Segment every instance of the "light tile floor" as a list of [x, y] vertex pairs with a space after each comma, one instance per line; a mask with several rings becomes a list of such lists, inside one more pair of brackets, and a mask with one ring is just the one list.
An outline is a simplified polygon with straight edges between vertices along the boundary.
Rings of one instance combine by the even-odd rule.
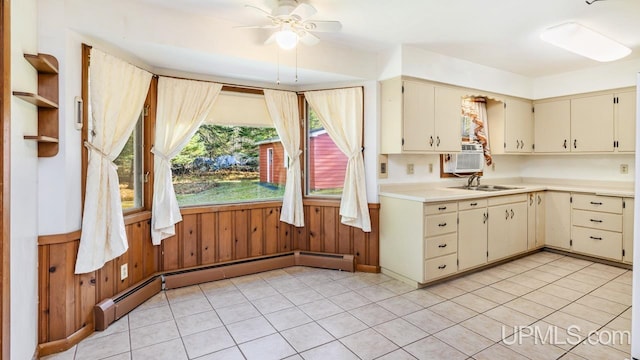
[[631, 330], [631, 271], [547, 252], [541, 252], [499, 266], [433, 286], [418, 290], [382, 274], [355, 273], [300, 267], [294, 267], [162, 292], [149, 300], [102, 332], [95, 333], [68, 351], [44, 358], [49, 360], [114, 359], [201, 359], [396, 359], [626, 359], [630, 352], [629, 337], [610, 342], [608, 336]]

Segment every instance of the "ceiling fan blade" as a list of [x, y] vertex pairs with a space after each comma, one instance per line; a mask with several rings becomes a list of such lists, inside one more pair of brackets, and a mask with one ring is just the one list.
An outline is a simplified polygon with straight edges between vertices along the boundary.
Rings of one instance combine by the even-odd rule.
[[320, 40], [318, 37], [308, 32], [306, 32], [299, 37], [299, 41], [306, 45], [313, 46], [311, 45], [316, 45]]
[[312, 6], [306, 3], [301, 3], [289, 14], [292, 16], [296, 16], [300, 18], [300, 20], [303, 20], [308, 18], [312, 16], [317, 13], [317, 10]]
[[268, 17], [268, 18], [272, 18], [272, 16], [271, 12], [267, 11], [263, 9], [253, 5], [245, 4], [245, 7], [250, 8], [257, 10]]
[[341, 23], [338, 21], [306, 21], [301, 24], [305, 30], [309, 31], [322, 32], [333, 32], [340, 31], [342, 27]]
[[278, 26], [280, 25], [271, 24], [267, 24], [265, 25], [256, 25], [240, 26], [236, 26], [233, 28], [238, 29], [272, 29], [280, 27]]
[[270, 37], [266, 39], [264, 43], [265, 45], [269, 45], [275, 42], [276, 40], [276, 36], [277, 32], [275, 32], [269, 36]]

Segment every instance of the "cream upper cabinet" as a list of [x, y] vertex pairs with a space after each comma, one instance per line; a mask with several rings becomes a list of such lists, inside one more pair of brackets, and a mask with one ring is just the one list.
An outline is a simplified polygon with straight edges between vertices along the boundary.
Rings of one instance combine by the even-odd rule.
[[636, 91], [629, 91], [615, 94], [615, 104], [614, 108], [616, 129], [616, 148], [618, 152], [635, 152], [635, 134], [636, 112]]
[[487, 111], [489, 127], [490, 146], [493, 154], [514, 153], [531, 153], [533, 149], [533, 129], [532, 102], [514, 98], [507, 98], [502, 101], [492, 99], [488, 99], [487, 104]]
[[487, 199], [472, 199], [474, 200], [462, 201], [459, 202], [459, 211], [458, 216], [459, 220], [458, 227], [458, 269], [463, 270], [478, 266], [487, 263], [487, 224], [488, 220], [487, 203]]
[[543, 102], [534, 104], [534, 131], [535, 143], [534, 152], [539, 153], [561, 153], [570, 151], [571, 127], [570, 129], [571, 119], [570, 100], [556, 100], [554, 101]]
[[412, 151], [421, 152], [433, 150], [435, 144], [434, 123], [434, 86], [429, 84], [411, 81], [403, 81], [403, 151]]
[[555, 247], [567, 250], [571, 249], [571, 197], [570, 193], [562, 192], [547, 191], [545, 195], [545, 244], [549, 246]]
[[623, 261], [629, 263], [633, 263], [633, 252], [634, 230], [634, 198], [624, 198], [623, 201], [622, 222], [623, 222], [622, 232], [623, 242]]
[[612, 152], [614, 149], [614, 98], [612, 94], [605, 94], [594, 96], [575, 98], [570, 100], [571, 135], [572, 139], [570, 144], [572, 152]]
[[385, 154], [438, 152], [442, 153], [459, 152], [461, 148], [461, 138], [460, 131], [462, 90], [452, 88], [438, 87], [430, 83], [417, 80], [404, 80], [400, 78], [381, 81], [381, 153]]
[[443, 153], [454, 152], [460, 152], [461, 148], [461, 107], [462, 99], [465, 94], [464, 90], [442, 87], [435, 87], [435, 109], [434, 130], [435, 136], [434, 151]]

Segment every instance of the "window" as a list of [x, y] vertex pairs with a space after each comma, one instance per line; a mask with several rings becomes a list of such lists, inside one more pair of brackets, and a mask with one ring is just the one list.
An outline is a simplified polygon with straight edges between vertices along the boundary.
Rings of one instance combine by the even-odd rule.
[[348, 159], [335, 144], [322, 125], [317, 115], [307, 103], [306, 110], [306, 190], [307, 195], [316, 196], [332, 196], [339, 197], [342, 193]]
[[123, 210], [129, 210], [143, 208], [143, 187], [144, 183], [143, 152], [143, 131], [144, 116], [141, 114], [137, 123], [132, 133], [122, 151], [114, 161], [116, 166], [119, 179], [120, 196]]
[[281, 199], [284, 193], [286, 174], [284, 150], [273, 127], [256, 127], [203, 124], [178, 156], [172, 160], [173, 183], [178, 202], [181, 206], [274, 200]]

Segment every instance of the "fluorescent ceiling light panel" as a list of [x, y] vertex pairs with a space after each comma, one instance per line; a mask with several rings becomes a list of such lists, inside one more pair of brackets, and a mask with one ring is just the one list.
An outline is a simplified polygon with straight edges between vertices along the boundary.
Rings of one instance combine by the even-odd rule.
[[631, 50], [621, 44], [577, 23], [571, 22], [549, 28], [540, 35], [541, 39], [551, 44], [588, 58], [602, 62], [614, 61], [622, 58], [630, 54]]

